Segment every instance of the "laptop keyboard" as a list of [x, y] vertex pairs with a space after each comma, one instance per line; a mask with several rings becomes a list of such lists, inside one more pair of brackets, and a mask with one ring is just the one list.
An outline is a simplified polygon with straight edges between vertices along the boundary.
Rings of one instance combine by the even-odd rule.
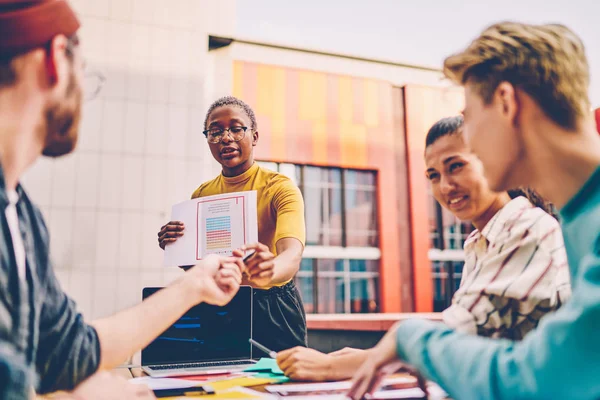
[[151, 366], [152, 369], [157, 370], [182, 369], [194, 368], [215, 367], [229, 366], [242, 365], [250, 364], [250, 361], [239, 360], [237, 361], [223, 361], [207, 362], [189, 363], [181, 364], [159, 365], [155, 365]]

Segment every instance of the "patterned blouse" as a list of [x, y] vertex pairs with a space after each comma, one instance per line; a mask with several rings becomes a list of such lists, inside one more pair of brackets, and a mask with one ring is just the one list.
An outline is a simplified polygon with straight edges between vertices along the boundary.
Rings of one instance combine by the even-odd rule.
[[517, 197], [505, 205], [486, 225], [481, 231], [474, 230], [464, 244], [465, 260], [460, 287], [454, 295], [451, 306], [443, 312], [443, 321], [453, 329], [482, 336], [519, 340], [538, 325], [539, 320], [547, 313], [558, 309], [571, 295], [570, 278], [566, 254], [559, 222], [541, 209], [534, 206], [525, 197]]

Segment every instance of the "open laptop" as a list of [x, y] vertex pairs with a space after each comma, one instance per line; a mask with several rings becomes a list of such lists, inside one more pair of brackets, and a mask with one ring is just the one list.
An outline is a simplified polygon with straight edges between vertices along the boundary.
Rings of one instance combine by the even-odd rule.
[[[252, 332], [252, 287], [242, 286], [229, 304], [221, 307], [202, 303], [191, 309], [142, 351], [141, 357], [142, 369], [152, 377], [187, 376], [201, 374], [216, 374], [242, 370], [257, 362], [252, 359], [252, 347], [249, 342]], [[143, 298], [144, 300], [162, 288], [143, 288]]]

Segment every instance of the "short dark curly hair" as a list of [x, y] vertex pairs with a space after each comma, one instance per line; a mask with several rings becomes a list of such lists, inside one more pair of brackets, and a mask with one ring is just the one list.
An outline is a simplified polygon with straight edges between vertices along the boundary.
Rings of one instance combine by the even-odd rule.
[[251, 122], [251, 130], [257, 130], [257, 125], [255, 113], [249, 105], [243, 101], [233, 96], [225, 96], [218, 99], [212, 103], [207, 112], [204, 123], [204, 129], [207, 129], [207, 124], [209, 117], [214, 110], [220, 107], [229, 106], [234, 106], [239, 108], [243, 110], [247, 115]]

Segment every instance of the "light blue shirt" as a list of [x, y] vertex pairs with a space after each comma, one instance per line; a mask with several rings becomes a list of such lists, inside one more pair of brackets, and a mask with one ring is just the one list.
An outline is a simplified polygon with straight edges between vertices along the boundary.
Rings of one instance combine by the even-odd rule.
[[600, 167], [588, 181], [560, 212], [564, 239], [572, 278], [572, 297], [562, 308], [542, 319], [538, 327], [519, 342], [473, 336], [453, 331], [442, 324], [418, 319], [406, 321], [400, 325], [397, 334], [397, 351], [400, 358], [416, 367], [428, 378], [436, 382], [456, 399], [600, 399]]

